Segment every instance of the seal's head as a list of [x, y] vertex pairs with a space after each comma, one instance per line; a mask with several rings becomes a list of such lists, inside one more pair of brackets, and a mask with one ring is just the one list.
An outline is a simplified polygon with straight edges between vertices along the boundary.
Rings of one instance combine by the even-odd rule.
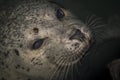
[[[90, 45], [92, 36], [90, 31], [88, 27], [81, 21], [79, 20], [67, 10], [59, 6], [54, 3], [45, 1], [43, 0], [39, 1], [35, 0], [37, 1], [30, 2], [24, 1], [12, 11], [10, 16], [9, 17], [9, 23], [8, 21], [6, 25], [3, 30], [2, 28], [3, 34], [4, 35], [8, 36], [3, 39], [5, 49], [10, 51], [10, 54], [7, 60], [9, 61], [8, 64], [11, 64], [10, 68], [12, 69], [10, 73], [14, 76], [14, 75], [18, 74], [19, 77], [23, 75], [31, 76], [37, 80], [37, 78], [44, 80], [48, 79], [50, 76], [52, 80], [56, 76], [63, 76], [63, 73], [68, 74], [65, 72], [69, 72], [69, 67], [67, 66], [73, 66], [79, 62], [83, 57], [88, 49]], [[58, 80], [57, 77], [55, 78]]]

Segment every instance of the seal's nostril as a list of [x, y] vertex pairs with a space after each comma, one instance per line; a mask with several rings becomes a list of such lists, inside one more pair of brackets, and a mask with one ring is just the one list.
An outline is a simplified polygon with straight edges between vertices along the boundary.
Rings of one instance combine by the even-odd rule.
[[69, 38], [71, 40], [75, 39], [81, 41], [83, 41], [85, 37], [83, 33], [78, 29], [76, 29], [74, 34]]

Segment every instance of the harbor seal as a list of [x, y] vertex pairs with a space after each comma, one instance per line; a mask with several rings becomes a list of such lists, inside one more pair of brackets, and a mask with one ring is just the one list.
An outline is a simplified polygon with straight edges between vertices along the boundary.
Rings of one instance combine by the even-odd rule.
[[97, 44], [98, 43], [102, 42], [105, 34], [104, 33], [103, 29], [104, 25], [100, 23], [99, 22], [99, 18], [95, 18], [95, 16], [94, 15], [88, 19], [87, 18], [87, 23], [85, 23], [80, 20], [76, 17], [69, 11], [62, 7], [51, 1], [41, 0], [23, 0], [18, 2], [15, 6], [15, 7], [10, 10], [9, 11], [9, 15], [5, 15], [7, 16], [3, 22], [0, 26], [0, 76], [0, 80], [78, 80], [74, 78], [78, 72], [79, 74], [79, 67], [84, 58], [94, 42]]

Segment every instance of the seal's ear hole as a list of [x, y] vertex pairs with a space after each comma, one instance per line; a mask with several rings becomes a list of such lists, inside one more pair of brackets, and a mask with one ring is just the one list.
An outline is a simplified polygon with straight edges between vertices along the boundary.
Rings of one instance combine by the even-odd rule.
[[39, 29], [37, 28], [33, 28], [33, 32], [35, 33], [38, 33], [39, 31]]

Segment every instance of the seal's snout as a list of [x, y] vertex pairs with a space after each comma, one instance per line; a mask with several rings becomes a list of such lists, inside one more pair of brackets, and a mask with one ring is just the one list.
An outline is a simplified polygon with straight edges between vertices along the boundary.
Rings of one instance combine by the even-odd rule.
[[74, 34], [71, 35], [69, 39], [71, 40], [75, 39], [82, 42], [83, 41], [85, 37], [83, 33], [78, 29], [75, 29]]

